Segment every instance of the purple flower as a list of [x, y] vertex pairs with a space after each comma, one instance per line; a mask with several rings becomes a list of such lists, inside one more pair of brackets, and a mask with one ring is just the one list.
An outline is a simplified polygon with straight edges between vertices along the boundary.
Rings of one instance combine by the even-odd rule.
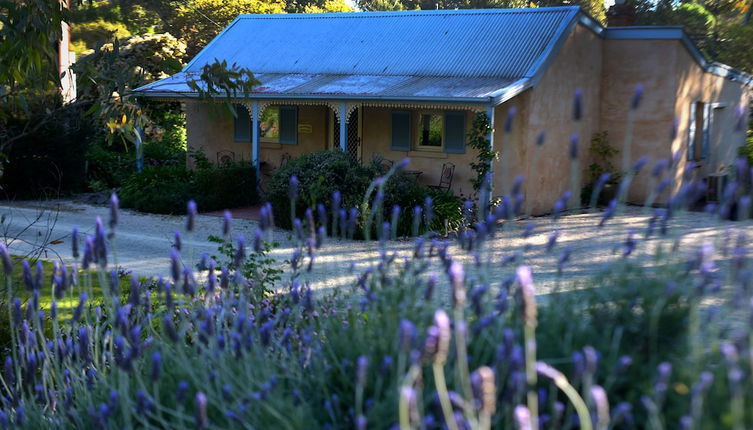
[[635, 88], [631, 101], [631, 109], [634, 110], [638, 109], [640, 105], [641, 101], [644, 91], [644, 87], [642, 84], [638, 84]]
[[2, 259], [3, 270], [6, 276], [10, 276], [13, 271], [13, 265], [7, 248], [4, 244], [0, 244], [0, 256]]
[[530, 412], [526, 406], [522, 405], [517, 405], [514, 409], [514, 418], [517, 425], [517, 430], [533, 430]]
[[174, 241], [173, 246], [175, 250], [181, 251], [182, 247], [182, 241], [180, 232], [176, 230], [174, 234]]
[[162, 363], [162, 359], [160, 351], [156, 351], [152, 354], [151, 369], [151, 378], [153, 382], [159, 381], [161, 371]]
[[113, 192], [110, 198], [110, 216], [109, 225], [110, 229], [114, 229], [118, 222], [119, 202], [117, 195]]
[[648, 158], [644, 156], [639, 158], [633, 166], [633, 170], [634, 174], [636, 174], [644, 167], [648, 160]]
[[194, 230], [195, 224], [195, 218], [197, 214], [197, 203], [193, 200], [189, 200], [187, 204], [187, 212], [186, 231], [191, 232]]
[[405, 353], [409, 352], [412, 346], [416, 336], [416, 329], [412, 322], [406, 319], [402, 319], [400, 322], [399, 332], [398, 336], [399, 342], [399, 347], [402, 352]]
[[574, 121], [580, 121], [582, 117], [582, 90], [576, 89], [573, 100], [573, 117]]
[[578, 158], [578, 154], [579, 136], [576, 134], [572, 134], [570, 140], [569, 153], [571, 160], [574, 160]]
[[207, 407], [207, 400], [206, 395], [202, 392], [197, 392], [195, 397], [196, 407], [196, 414], [197, 426], [202, 429], [206, 428], [209, 424], [208, 420]]
[[296, 175], [291, 175], [289, 183], [289, 198], [293, 201], [297, 200], [298, 195], [299, 181]]
[[541, 131], [537, 136], [535, 143], [537, 147], [541, 147], [545, 143], [546, 137], [546, 133], [543, 131]]
[[533, 326], [535, 327], [537, 323], [537, 313], [535, 291], [532, 278], [531, 269], [527, 266], [519, 266], [516, 271], [516, 278], [520, 286], [522, 301], [522, 315], [526, 325]]
[[179, 381], [176, 395], [176, 399], [179, 404], [183, 403], [185, 399], [185, 397], [189, 387], [187, 382], [185, 381]]
[[408, 166], [410, 162], [410, 158], [403, 158], [403, 159], [399, 161], [396, 165], [396, 169], [399, 170], [406, 168]]
[[78, 322], [79, 321], [81, 317], [88, 297], [86, 292], [82, 292], [80, 295], [80, 299], [78, 304], [76, 308], [74, 310], [73, 316], [72, 318], [74, 323]]
[[365, 386], [368, 368], [368, 358], [364, 356], [360, 356], [357, 361], [356, 384], [361, 387]]
[[230, 232], [230, 229], [232, 220], [232, 216], [230, 212], [231, 211], [225, 210], [223, 214], [223, 229], [222, 227], [223, 236], [228, 236]]
[[517, 108], [514, 106], [509, 108], [506, 119], [505, 118], [504, 128], [504, 132], [506, 133], [510, 133], [512, 129], [513, 123], [517, 112]]
[[79, 242], [78, 234], [78, 230], [77, 226], [74, 226], [73, 229], [71, 238], [72, 254], [73, 258], [77, 259], [78, 257], [79, 259], [79, 249], [78, 240]]
[[466, 298], [466, 292], [464, 282], [465, 275], [463, 265], [457, 261], [453, 261], [450, 265], [448, 272], [452, 286], [454, 306], [463, 306]]

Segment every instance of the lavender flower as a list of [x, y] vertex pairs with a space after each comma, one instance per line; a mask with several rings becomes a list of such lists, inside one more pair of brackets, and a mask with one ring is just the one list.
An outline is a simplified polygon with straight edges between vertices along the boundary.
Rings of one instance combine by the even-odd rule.
[[570, 139], [569, 153], [571, 160], [574, 160], [578, 158], [578, 153], [579, 137], [577, 134], [573, 134]]
[[609, 404], [606, 392], [602, 387], [598, 385], [591, 386], [590, 394], [594, 404], [596, 407], [596, 429], [607, 429], [610, 421]]
[[509, 108], [504, 124], [504, 132], [509, 134], [512, 130], [514, 119], [517, 113], [517, 108], [513, 106]]
[[195, 224], [195, 218], [197, 214], [197, 206], [195, 200], [190, 200], [187, 204], [187, 214], [186, 227], [186, 231], [191, 232], [194, 230]]
[[402, 352], [405, 353], [409, 352], [415, 340], [416, 334], [416, 329], [412, 322], [406, 319], [402, 319], [400, 322], [399, 334], [398, 335], [399, 343], [399, 347]]
[[533, 430], [532, 420], [530, 412], [526, 406], [522, 405], [517, 405], [514, 409], [514, 417], [517, 429], [520, 430]]
[[151, 369], [151, 379], [154, 383], [159, 380], [161, 371], [162, 363], [162, 357], [160, 351], [156, 351], [152, 354]]
[[227, 237], [229, 235], [231, 226], [232, 218], [230, 211], [226, 210], [225, 210], [223, 214], [223, 225], [222, 232], [223, 236]]
[[364, 356], [360, 356], [357, 361], [356, 384], [361, 387], [365, 386], [366, 382], [368, 367], [368, 358]]
[[206, 428], [209, 424], [208, 420], [207, 407], [207, 400], [206, 395], [202, 392], [197, 392], [195, 397], [196, 407], [196, 415], [197, 426], [202, 429]]
[[79, 258], [79, 249], [78, 240], [79, 242], [78, 233], [78, 227], [74, 225], [71, 238], [72, 254], [73, 258], [75, 259]]
[[537, 136], [535, 143], [536, 146], [539, 147], [543, 146], [544, 142], [545, 144], [546, 137], [546, 133], [543, 131], [541, 131]]
[[635, 88], [631, 101], [631, 110], [636, 110], [639, 108], [642, 98], [644, 91], [644, 87], [642, 84], [638, 84]]
[[532, 278], [531, 269], [527, 266], [521, 266], [516, 269], [517, 280], [520, 286], [522, 311], [522, 315], [526, 325], [535, 327], [537, 323], [537, 310], [536, 305], [535, 292]]
[[185, 398], [187, 392], [189, 387], [187, 382], [185, 381], [180, 381], [178, 384], [176, 396], [177, 403], [181, 404], [182, 403], [184, 402]]
[[13, 264], [11, 260], [9, 252], [7, 248], [4, 244], [0, 244], [0, 258], [2, 258], [2, 262], [3, 270], [6, 276], [12, 275], [13, 269]]
[[452, 286], [453, 296], [453, 302], [455, 307], [461, 307], [464, 305], [466, 297], [466, 292], [464, 282], [465, 275], [463, 265], [457, 261], [453, 261], [450, 266], [448, 272]]
[[119, 202], [117, 195], [114, 193], [112, 193], [110, 199], [110, 216], [109, 225], [110, 229], [114, 229], [118, 222]]
[[289, 183], [289, 198], [293, 201], [297, 200], [298, 195], [299, 181], [296, 175], [291, 175]]
[[577, 122], [582, 119], [582, 90], [576, 89], [573, 99], [573, 120]]

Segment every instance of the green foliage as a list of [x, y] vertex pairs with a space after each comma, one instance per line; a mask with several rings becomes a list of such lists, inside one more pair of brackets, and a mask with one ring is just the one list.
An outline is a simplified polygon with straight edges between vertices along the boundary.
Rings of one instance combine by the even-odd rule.
[[42, 108], [32, 107], [34, 113], [31, 117], [5, 122], [6, 132], [21, 133], [29, 122], [40, 121], [42, 125], [16, 144], [8, 147], [4, 155], [5, 167], [0, 180], [0, 187], [5, 198], [29, 198], [50, 197], [73, 192], [84, 191], [86, 184], [85, 161], [80, 155], [86, 151], [86, 142], [96, 131], [83, 117], [83, 109], [73, 106], [69, 106], [55, 113], [54, 121], [46, 121]]
[[168, 34], [156, 34], [147, 36], [135, 36], [122, 41], [116, 39], [111, 43], [99, 47], [91, 54], [77, 61], [74, 67], [78, 79], [79, 99], [93, 103], [88, 113], [102, 122], [109, 143], [117, 137], [126, 142], [135, 142], [141, 138], [137, 130], [149, 128], [154, 124], [134, 98], [128, 96], [129, 91], [154, 80], [165, 77], [180, 70], [185, 55], [185, 44]]
[[141, 173], [134, 173], [124, 181], [120, 193], [122, 207], [131, 207], [140, 211], [155, 213], [174, 214], [185, 213], [186, 202], [196, 198], [193, 172], [181, 166], [145, 166]]
[[475, 192], [479, 192], [488, 174], [491, 170], [491, 165], [499, 156], [499, 152], [492, 149], [488, 137], [491, 130], [488, 117], [485, 113], [478, 113], [474, 119], [468, 137], [468, 146], [477, 150], [478, 153], [475, 161], [470, 163], [471, 168], [476, 172], [476, 178], [471, 178], [470, 181]]
[[589, 179], [590, 184], [596, 182], [602, 174], [609, 173], [612, 175], [611, 180], [613, 183], [619, 181], [619, 175], [612, 161], [614, 156], [621, 152], [610, 143], [607, 131], [595, 132], [588, 147], [593, 161], [588, 167]]
[[72, 31], [71, 38], [73, 45], [79, 47], [75, 52], [82, 53], [88, 49], [94, 49], [97, 45], [106, 43], [114, 38], [121, 39], [131, 36], [125, 24], [118, 22], [111, 22], [100, 18], [94, 21], [78, 23], [74, 26], [75, 31]]
[[196, 170], [196, 184], [199, 195], [194, 198], [203, 210], [223, 209], [247, 206], [253, 205], [259, 201], [257, 187], [256, 172], [253, 166], [247, 163], [235, 163], [217, 168], [201, 169]]
[[[250, 283], [251, 301], [258, 304], [263, 299], [271, 297], [275, 286], [282, 278], [283, 270], [280, 263], [268, 254], [271, 250], [279, 246], [278, 242], [270, 243], [261, 239], [258, 251], [251, 250], [242, 262], [240, 267], [237, 267], [235, 262], [237, 253], [237, 249], [233, 243], [220, 237], [209, 235], [208, 240], [219, 245], [217, 251], [220, 256], [211, 255], [211, 258], [221, 267], [227, 268], [232, 274], [239, 270], [245, 280]], [[234, 285], [236, 294], [240, 293], [238, 285]]]
[[454, 195], [452, 190], [445, 191], [429, 189], [427, 194], [432, 197], [432, 206], [435, 216], [427, 230], [446, 234], [450, 232], [459, 230], [464, 225], [463, 206], [463, 200], [459, 197]]
[[269, 180], [267, 198], [274, 208], [275, 222], [277, 226], [288, 229], [292, 228], [291, 213], [291, 204], [289, 196], [289, 183], [292, 175], [297, 175], [299, 182], [299, 197], [296, 201], [295, 215], [302, 218], [306, 208], [311, 207], [315, 208], [317, 203], [323, 203], [327, 209], [331, 208], [332, 193], [339, 190], [342, 195], [342, 202], [341, 207], [348, 209], [359, 206], [367, 188], [373, 179], [379, 174], [376, 166], [362, 166], [352, 160], [348, 155], [341, 151], [321, 151], [313, 153], [306, 154], [291, 160], [284, 166], [276, 171]]
[[184, 164], [178, 165], [146, 165], [141, 173], [134, 173], [124, 180], [120, 194], [122, 207], [131, 207], [144, 212], [172, 214], [185, 214], [187, 201], [194, 200], [201, 210], [213, 210], [252, 205], [259, 201], [256, 189], [256, 174], [253, 166], [237, 164], [224, 167], [193, 170], [187, 169]]
[[281, 0], [272, 0], [268, 1], [256, 0], [236, 0], [232, 1], [218, 0], [189, 0], [176, 8], [174, 18], [170, 21], [168, 30], [178, 38], [185, 41], [188, 47], [187, 56], [193, 57], [215, 36], [240, 14], [255, 13], [284, 13], [286, 4]]

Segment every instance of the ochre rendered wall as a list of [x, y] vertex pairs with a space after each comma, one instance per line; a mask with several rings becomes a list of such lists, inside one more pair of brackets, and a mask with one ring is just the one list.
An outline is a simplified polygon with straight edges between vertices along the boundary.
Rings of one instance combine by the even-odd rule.
[[[408, 109], [395, 109], [375, 107], [365, 107], [362, 129], [362, 162], [369, 162], [375, 153], [382, 157], [396, 162], [408, 157], [411, 161], [408, 170], [415, 170], [423, 172], [419, 177], [419, 182], [426, 185], [438, 185], [443, 163], [450, 162], [456, 165], [452, 186], [455, 195], [470, 197], [473, 192], [470, 179], [475, 177], [475, 173], [470, 167], [470, 163], [476, 160], [476, 150], [466, 146], [466, 154], [448, 154], [443, 152], [427, 151], [392, 151], [391, 146], [391, 111], [396, 110], [404, 111]], [[466, 134], [470, 129], [475, 113], [467, 110], [466, 115]], [[417, 136], [413, 136], [413, 146]]]
[[[628, 131], [627, 123], [630, 115], [630, 101], [635, 88], [639, 83], [645, 87], [641, 104], [635, 112], [629, 155], [629, 166], [643, 156], [648, 157], [649, 162], [633, 181], [628, 197], [629, 202], [643, 204], [656, 182], [650, 173], [658, 159], [671, 159], [673, 152], [679, 152], [679, 164], [668, 174], [674, 177], [675, 191], [680, 187], [682, 174], [686, 165], [690, 118], [690, 107], [692, 102], [727, 103], [725, 108], [715, 110], [709, 158], [702, 160], [695, 174], [701, 178], [718, 171], [734, 161], [737, 147], [744, 143], [744, 133], [735, 133], [733, 128], [735, 110], [738, 105], [747, 103], [747, 98], [740, 85], [727, 79], [705, 72], [691, 56], [681, 42], [676, 40], [605, 40], [604, 45], [601, 127], [608, 131], [610, 143], [621, 151]], [[622, 153], [613, 158], [615, 167], [622, 171]], [[676, 117], [679, 125], [675, 139], [671, 141], [671, 131]], [[657, 203], [665, 203], [668, 197], [669, 188], [658, 198]]]
[[[216, 162], [217, 152], [229, 150], [234, 152], [236, 161], [251, 160], [251, 142], [234, 142], [233, 131], [233, 117], [224, 110], [224, 106], [219, 104], [213, 105], [197, 102], [187, 102], [185, 106], [187, 127], [187, 139], [189, 148], [203, 150], [205, 154], [212, 162]], [[287, 153], [294, 158], [300, 155], [325, 149], [325, 145], [327, 133], [327, 108], [323, 106], [300, 106], [298, 112], [298, 120], [299, 128], [297, 145], [285, 145], [261, 142], [260, 160], [263, 164], [262, 171], [268, 166], [271, 170], [278, 167], [283, 153]]]
[[[495, 146], [504, 158], [508, 152], [508, 165], [502, 159], [495, 164], [495, 179], [498, 191], [503, 189], [503, 183], [512, 184], [516, 175], [523, 175], [526, 200], [526, 211], [533, 214], [540, 214], [550, 212], [554, 204], [570, 186], [570, 162], [569, 150], [571, 135], [579, 134], [578, 159], [581, 184], [585, 184], [587, 167], [589, 163], [588, 145], [591, 135], [600, 129], [599, 120], [601, 82], [602, 40], [590, 30], [579, 24], [564, 44], [559, 53], [537, 85], [495, 109]], [[579, 88], [582, 92], [583, 119], [577, 124], [573, 119], [573, 95]], [[504, 135], [503, 126], [510, 106], [516, 106], [518, 113], [510, 136]], [[545, 142], [540, 148], [535, 143], [541, 131], [545, 133]], [[577, 204], [577, 196], [572, 196], [570, 204]]]

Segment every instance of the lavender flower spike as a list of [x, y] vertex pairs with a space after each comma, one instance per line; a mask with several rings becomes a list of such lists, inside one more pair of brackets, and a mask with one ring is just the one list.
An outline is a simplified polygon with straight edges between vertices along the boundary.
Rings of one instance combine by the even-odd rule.
[[109, 225], [110, 229], [114, 229], [118, 222], [119, 202], [117, 195], [113, 192], [110, 198], [110, 216]]
[[573, 160], [578, 158], [578, 153], [579, 137], [577, 134], [573, 134], [570, 139], [569, 154], [571, 159], [573, 159]]
[[225, 210], [223, 214], [223, 236], [228, 236], [230, 232], [230, 228], [232, 220], [232, 215], [230, 211], [226, 210]]
[[530, 412], [526, 406], [522, 405], [517, 405], [514, 410], [514, 416], [516, 424], [518, 430], [533, 430]]
[[195, 200], [190, 200], [187, 204], [187, 212], [186, 231], [191, 232], [194, 230], [195, 224], [195, 218], [197, 214], [197, 206]]
[[640, 105], [644, 91], [644, 87], [642, 84], [638, 84], [635, 88], [633, 96], [631, 100], [631, 109], [634, 110], [638, 109]]
[[79, 258], [79, 246], [78, 241], [79, 243], [78, 232], [78, 227], [74, 225], [72, 232], [71, 238], [72, 254], [73, 258], [75, 259]]
[[573, 100], [573, 117], [574, 121], [580, 121], [582, 118], [582, 90], [576, 89]]
[[13, 265], [7, 248], [4, 244], [0, 244], [0, 258], [2, 258], [2, 262], [3, 270], [6, 276], [10, 276], [13, 271]]
[[590, 393], [594, 404], [596, 408], [596, 430], [608, 430], [610, 418], [609, 409], [609, 404], [606, 392], [600, 385], [593, 385]]
[[207, 402], [206, 395], [202, 392], [198, 392], [195, 397], [196, 405], [196, 412], [197, 426], [201, 429], [205, 429], [208, 425]]
[[434, 361], [439, 364], [444, 364], [447, 358], [451, 335], [450, 324], [450, 320], [448, 316], [442, 309], [435, 311], [434, 322], [435, 326], [437, 329], [437, 347]]
[[504, 125], [504, 129], [505, 133], [510, 133], [512, 129], [513, 123], [515, 117], [517, 112], [517, 108], [513, 106], [508, 111], [506, 119]]
[[464, 305], [466, 298], [466, 292], [464, 282], [465, 275], [463, 265], [457, 261], [453, 261], [450, 266], [448, 273], [452, 284], [453, 298], [454, 306], [461, 307]]
[[537, 313], [535, 293], [530, 266], [521, 266], [516, 269], [517, 280], [520, 285], [522, 298], [523, 315], [526, 325], [534, 326], [535, 327], [537, 323]]
[[289, 198], [292, 200], [296, 200], [298, 196], [299, 181], [296, 175], [291, 175], [289, 185]]

